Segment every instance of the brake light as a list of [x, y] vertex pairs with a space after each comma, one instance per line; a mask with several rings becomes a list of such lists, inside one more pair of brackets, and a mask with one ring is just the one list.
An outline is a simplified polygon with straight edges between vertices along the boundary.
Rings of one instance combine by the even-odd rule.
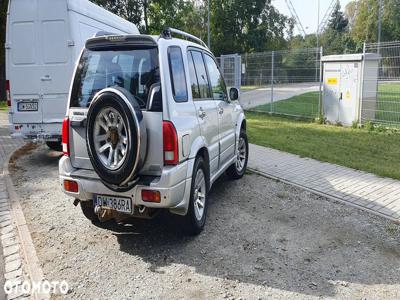
[[6, 98], [8, 107], [11, 107], [11, 101], [10, 86], [10, 81], [8, 80], [6, 80]]
[[69, 156], [70, 155], [69, 138], [69, 118], [67, 117], [65, 118], [64, 119], [62, 125], [62, 146], [63, 152], [65, 156]]
[[142, 193], [142, 200], [145, 202], [149, 202], [160, 203], [161, 201], [161, 195], [159, 191], [146, 190], [142, 190], [141, 195]]
[[79, 189], [78, 187], [78, 183], [74, 181], [68, 180], [64, 180], [64, 187], [65, 191], [74, 193], [78, 193]]
[[164, 160], [164, 164], [167, 165], [177, 165], [179, 161], [178, 156], [178, 139], [176, 130], [174, 126], [171, 122], [167, 121], [163, 121], [163, 138]]

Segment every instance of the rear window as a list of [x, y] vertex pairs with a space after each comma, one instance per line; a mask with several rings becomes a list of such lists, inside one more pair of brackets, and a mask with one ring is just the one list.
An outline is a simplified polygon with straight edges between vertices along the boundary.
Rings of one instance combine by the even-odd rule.
[[146, 107], [150, 87], [154, 84], [160, 82], [158, 59], [158, 51], [155, 47], [151, 49], [123, 50], [107, 50], [103, 51], [85, 50], [81, 58], [74, 80], [70, 106], [73, 107], [88, 107], [95, 94], [104, 88], [116, 86], [124, 88], [132, 94], [142, 108]]

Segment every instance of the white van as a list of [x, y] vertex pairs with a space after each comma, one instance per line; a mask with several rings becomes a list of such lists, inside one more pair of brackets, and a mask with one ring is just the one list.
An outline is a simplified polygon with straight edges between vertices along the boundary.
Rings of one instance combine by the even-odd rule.
[[10, 0], [8, 9], [6, 39], [6, 74], [9, 111], [9, 119], [12, 136], [21, 136], [26, 139], [45, 141], [53, 149], [60, 149], [62, 121], [66, 113], [69, 89], [72, 75], [76, 61], [88, 38], [92, 37], [102, 31], [119, 34], [139, 34], [137, 27], [131, 23], [86, 0]]

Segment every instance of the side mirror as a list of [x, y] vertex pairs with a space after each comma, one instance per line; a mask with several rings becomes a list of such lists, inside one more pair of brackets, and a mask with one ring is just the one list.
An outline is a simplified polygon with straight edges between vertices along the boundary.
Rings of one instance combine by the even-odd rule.
[[233, 87], [231, 88], [230, 88], [229, 92], [229, 96], [231, 101], [235, 101], [239, 99], [239, 92], [237, 88]]
[[151, 86], [149, 90], [147, 105], [146, 109], [150, 111], [162, 111], [162, 96], [161, 87], [160, 83], [156, 83], [152, 85]]

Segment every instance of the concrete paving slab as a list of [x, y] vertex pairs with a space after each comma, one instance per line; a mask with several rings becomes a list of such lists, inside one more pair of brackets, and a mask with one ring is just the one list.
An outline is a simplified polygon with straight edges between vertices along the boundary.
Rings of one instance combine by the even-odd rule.
[[314, 159], [306, 158], [269, 148], [251, 144], [248, 167], [266, 176], [284, 181], [332, 198], [355, 205], [361, 208], [396, 221], [400, 218], [400, 181], [388, 178], [381, 177], [365, 172], [324, 162], [320, 162]]

